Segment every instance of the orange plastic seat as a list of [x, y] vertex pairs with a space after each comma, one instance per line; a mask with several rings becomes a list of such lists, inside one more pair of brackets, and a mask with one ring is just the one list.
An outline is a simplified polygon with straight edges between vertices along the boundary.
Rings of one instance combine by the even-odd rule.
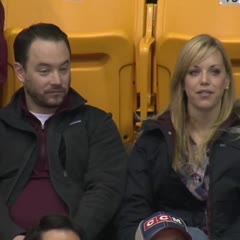
[[134, 137], [134, 128], [133, 115], [135, 103], [135, 68], [136, 62], [135, 53], [135, 49], [144, 32], [145, 10], [145, 0], [123, 0], [119, 1], [105, 0], [105, 2], [92, 0], [44, 0], [40, 1], [26, 0], [17, 1], [15, 0], [3, 0], [6, 14], [5, 35], [7, 40], [9, 53], [8, 60], [9, 65], [8, 72], [9, 76], [2, 93], [2, 105], [6, 104], [15, 90], [20, 87], [20, 83], [14, 75], [13, 66], [14, 61], [12, 44], [16, 35], [21, 29], [34, 23], [43, 22], [51, 22], [57, 24], [68, 34], [72, 50], [72, 87], [88, 100], [89, 104], [94, 105], [112, 113], [121, 135], [124, 142], [132, 141]]
[[155, 40], [153, 34], [154, 26], [155, 12], [156, 4], [146, 4], [146, 14], [145, 31], [144, 35], [141, 39], [137, 48], [137, 55], [136, 53], [137, 58], [136, 75], [137, 93], [138, 99], [137, 114], [139, 118], [139, 124], [143, 120], [147, 118], [149, 114], [154, 113], [155, 108], [154, 107], [154, 102], [152, 96], [152, 65], [153, 51]]
[[158, 112], [162, 110], [169, 104], [169, 88], [170, 80], [178, 53], [183, 44], [189, 39], [196, 35], [203, 33], [209, 34], [221, 40], [226, 48], [233, 65], [234, 76], [236, 81], [236, 93], [237, 97], [240, 97], [240, 29], [238, 24], [240, 13], [240, 5], [233, 4], [229, 5], [224, 4], [220, 4], [218, 0], [203, 0], [199, 1], [187, 0], [182, 1], [170, 0], [163, 0], [158, 1], [156, 13], [155, 35], [156, 41], [154, 64], [154, 77], [153, 92], [157, 97], [156, 104]]

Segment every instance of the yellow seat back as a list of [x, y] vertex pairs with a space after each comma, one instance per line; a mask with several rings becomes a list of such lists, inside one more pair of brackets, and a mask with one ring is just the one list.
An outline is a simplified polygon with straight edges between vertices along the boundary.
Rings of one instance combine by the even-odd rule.
[[163, 110], [169, 104], [169, 88], [170, 80], [176, 60], [177, 55], [180, 49], [185, 42], [194, 36], [203, 33], [209, 34], [221, 40], [223, 43], [228, 53], [233, 65], [233, 69], [236, 82], [236, 93], [239, 98], [240, 96], [240, 29], [238, 23], [240, 15], [240, 5], [219, 4], [219, 0], [203, 0], [199, 1], [187, 0], [182, 1], [170, 0], [163, 0], [158, 1], [156, 13], [156, 25], [155, 34], [156, 40], [154, 72], [154, 92], [157, 96], [157, 111]]
[[14, 75], [13, 66], [14, 61], [12, 44], [16, 35], [21, 29], [34, 23], [43, 22], [51, 22], [57, 24], [68, 34], [72, 50], [72, 87], [88, 100], [88, 103], [101, 108], [108, 112], [111, 112], [116, 123], [119, 129], [124, 142], [133, 141], [133, 127], [134, 97], [135, 53], [135, 46], [143, 34], [143, 26], [145, 12], [144, 8], [145, 0], [123, 0], [119, 1], [105, 0], [104, 2], [92, 0], [25, 0], [18, 1], [14, 0], [3, 0], [6, 15], [5, 34], [8, 43], [9, 59], [8, 80], [3, 89], [2, 94], [2, 104], [5, 105], [9, 100], [12, 94], [21, 85]]

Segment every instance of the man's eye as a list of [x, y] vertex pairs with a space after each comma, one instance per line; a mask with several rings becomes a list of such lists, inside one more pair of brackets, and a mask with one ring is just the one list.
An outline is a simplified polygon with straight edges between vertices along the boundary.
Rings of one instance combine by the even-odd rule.
[[63, 71], [64, 72], [68, 70], [68, 67], [64, 67], [59, 69], [61, 70], [59, 71]]
[[42, 75], [47, 74], [49, 73], [49, 70], [47, 69], [41, 69], [39, 70], [40, 74], [44, 74]]

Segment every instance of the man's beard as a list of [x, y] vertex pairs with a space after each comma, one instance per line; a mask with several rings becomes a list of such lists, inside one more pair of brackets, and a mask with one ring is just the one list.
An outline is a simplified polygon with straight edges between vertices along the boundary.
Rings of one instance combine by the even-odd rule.
[[[49, 90], [44, 93], [40, 94], [36, 91], [32, 89], [27, 86], [25, 86], [25, 92], [34, 104], [38, 106], [43, 108], [54, 109], [58, 108], [61, 105], [65, 98], [67, 93], [65, 89], [63, 88], [53, 88]], [[58, 92], [58, 91], [62, 94], [55, 96], [51, 96], [51, 93], [55, 91]]]

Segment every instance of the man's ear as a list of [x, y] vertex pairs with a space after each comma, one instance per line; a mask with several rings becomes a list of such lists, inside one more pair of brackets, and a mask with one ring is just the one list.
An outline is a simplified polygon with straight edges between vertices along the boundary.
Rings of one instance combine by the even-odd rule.
[[14, 68], [15, 73], [17, 77], [19, 80], [19, 82], [20, 80], [23, 84], [25, 80], [25, 72], [23, 67], [20, 63], [16, 62], [15, 62], [13, 66]]

